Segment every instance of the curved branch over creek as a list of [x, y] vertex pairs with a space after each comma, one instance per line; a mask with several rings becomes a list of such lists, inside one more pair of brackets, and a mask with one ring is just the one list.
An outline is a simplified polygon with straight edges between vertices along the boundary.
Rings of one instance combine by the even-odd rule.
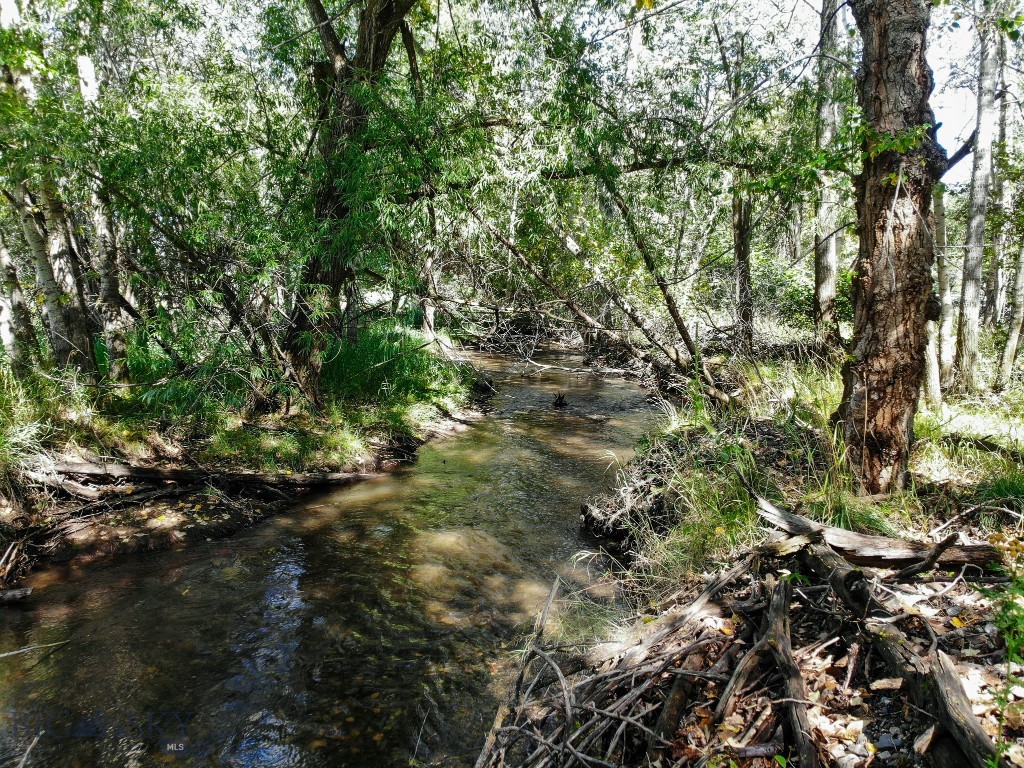
[[[482, 359], [497, 386], [492, 413], [467, 431], [423, 447], [416, 463], [395, 473], [305, 501], [293, 510], [226, 540], [206, 542], [185, 550], [133, 555], [89, 567], [49, 568], [26, 579], [32, 598], [0, 613], [0, 652], [64, 641], [60, 647], [0, 658], [0, 762], [15, 763], [40, 729], [47, 731], [32, 750], [32, 764], [55, 766], [165, 765], [170, 753], [176, 765], [288, 766], [378, 766], [423, 764], [472, 765], [507, 682], [507, 652], [530, 627], [556, 575], [573, 587], [601, 592], [601, 575], [573, 562], [574, 553], [596, 546], [578, 532], [578, 510], [583, 499], [610, 486], [615, 478], [609, 451], [623, 459], [655, 417], [642, 391], [630, 382], [550, 369], [523, 378], [506, 360]], [[542, 361], [573, 368], [579, 361], [557, 354]], [[564, 392], [567, 408], [552, 408], [556, 394]]]

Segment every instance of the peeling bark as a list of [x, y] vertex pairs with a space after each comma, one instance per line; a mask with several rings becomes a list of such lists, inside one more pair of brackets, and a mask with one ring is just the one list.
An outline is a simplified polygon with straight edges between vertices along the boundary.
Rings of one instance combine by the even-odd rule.
[[[859, 99], [867, 127], [864, 167], [855, 182], [860, 242], [853, 285], [854, 333], [843, 369], [844, 390], [842, 403], [833, 418], [843, 425], [848, 458], [861, 493], [888, 493], [905, 485], [914, 418], [923, 377], [927, 320], [938, 318], [937, 305], [931, 300], [933, 243], [929, 219], [933, 187], [946, 168], [946, 157], [935, 136], [935, 121], [929, 102], [934, 80], [925, 55], [931, 5], [927, 0], [855, 0], [851, 5], [865, 47], [858, 77]], [[882, 138], [904, 135], [922, 125], [928, 126], [920, 141], [905, 152], [894, 151]]]

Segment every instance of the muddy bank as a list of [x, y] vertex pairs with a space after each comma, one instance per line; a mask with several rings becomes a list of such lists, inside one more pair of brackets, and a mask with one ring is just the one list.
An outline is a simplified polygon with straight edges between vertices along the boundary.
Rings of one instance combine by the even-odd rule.
[[[375, 444], [371, 452], [334, 471], [322, 482], [309, 486], [289, 482], [290, 471], [279, 476], [252, 473], [242, 466], [193, 467], [176, 461], [152, 465], [113, 463], [126, 470], [126, 477], [84, 477], [66, 471], [48, 488], [49, 496], [35, 498], [36, 506], [46, 504], [43, 512], [27, 515], [11, 506], [3, 508], [0, 521], [5, 533], [0, 539], [7, 553], [0, 565], [0, 587], [11, 587], [42, 563], [88, 563], [113, 556], [186, 547], [197, 542], [225, 538], [313, 496], [392, 471], [415, 458], [418, 449], [429, 441], [457, 434], [482, 417], [483, 400], [455, 413], [439, 409], [435, 418], [415, 435], [394, 435]], [[168, 472], [178, 472], [187, 477], [170, 481], [144, 477], [147, 471]], [[62, 456], [61, 465], [80, 466], [83, 456]], [[101, 498], [84, 503], [81, 497], [94, 492]], [[69, 493], [55, 483], [66, 483]], [[134, 469], [142, 478], [130, 477]]]

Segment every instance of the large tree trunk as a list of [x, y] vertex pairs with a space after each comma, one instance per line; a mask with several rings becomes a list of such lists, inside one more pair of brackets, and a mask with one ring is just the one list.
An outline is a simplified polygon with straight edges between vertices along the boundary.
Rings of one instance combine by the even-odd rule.
[[[836, 312], [836, 295], [838, 264], [837, 236], [836, 232], [839, 190], [831, 174], [822, 172], [815, 203], [814, 244], [814, 321], [818, 343], [825, 349], [837, 348], [841, 340]], [[835, 89], [837, 77], [836, 64], [829, 56], [834, 56], [837, 48], [838, 0], [823, 0], [821, 10], [819, 48], [825, 56], [819, 57], [817, 67], [817, 130], [816, 141], [819, 151], [827, 149], [833, 140], [838, 126], [839, 115]]]
[[[863, 40], [862, 64], [858, 75], [859, 101], [867, 128], [864, 166], [855, 183], [860, 242], [853, 285], [854, 333], [843, 369], [844, 394], [835, 418], [843, 425], [848, 458], [861, 493], [886, 493], [904, 486], [914, 419], [923, 377], [928, 315], [938, 318], [931, 298], [933, 245], [928, 217], [933, 186], [946, 168], [945, 154], [935, 140], [934, 116], [928, 102], [934, 84], [925, 53], [931, 6], [930, 0], [853, 0], [851, 6]], [[928, 126], [920, 142], [903, 153], [882, 144], [886, 137], [901, 136], [921, 125]]]
[[935, 255], [937, 268], [940, 314], [937, 344], [937, 354], [941, 386], [946, 387], [951, 383], [954, 367], [955, 343], [954, 325], [955, 319], [955, 309], [953, 303], [953, 279], [955, 274], [947, 248], [947, 227], [944, 203], [944, 191], [942, 185], [936, 185], [933, 190]]
[[16, 267], [3, 236], [0, 231], [0, 339], [13, 369], [17, 372], [26, 370], [38, 353], [31, 313], [23, 292]]
[[[321, 357], [331, 335], [342, 326], [351, 341], [357, 336], [358, 290], [356, 283], [356, 246], [351, 241], [351, 234], [342, 231], [352, 209], [341, 184], [345, 177], [345, 163], [356, 151], [353, 143], [361, 133], [368, 117], [367, 109], [356, 95], [360, 88], [377, 82], [384, 70], [390, 50], [404, 18], [417, 0], [366, 0], [360, 15], [355, 53], [351, 60], [346, 56], [345, 49], [321, 0], [306, 0], [306, 6], [319, 35], [327, 60], [313, 63], [314, 81], [320, 102], [318, 148], [325, 171], [318, 183], [314, 214], [322, 229], [318, 252], [310, 255], [301, 274], [285, 340], [285, 349], [307, 395], [316, 400], [319, 396]], [[342, 295], [345, 299], [345, 314], [339, 318], [339, 305]]]
[[992, 169], [992, 148], [996, 134], [997, 116], [994, 99], [998, 57], [997, 31], [990, 25], [978, 23], [981, 54], [977, 98], [977, 132], [974, 149], [966, 249], [961, 289], [960, 318], [956, 357], [956, 375], [959, 383], [966, 392], [976, 392], [980, 387], [978, 365], [981, 288], [985, 249], [986, 218]]

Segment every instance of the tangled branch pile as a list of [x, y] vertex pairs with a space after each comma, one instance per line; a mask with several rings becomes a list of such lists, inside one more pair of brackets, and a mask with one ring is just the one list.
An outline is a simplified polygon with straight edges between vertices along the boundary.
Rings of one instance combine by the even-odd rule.
[[[500, 712], [476, 768], [579, 766], [844, 766], [892, 765], [985, 766], [1020, 762], [1024, 754], [1012, 740], [1021, 718], [997, 717], [996, 699], [1012, 688], [994, 663], [1007, 653], [991, 626], [977, 620], [978, 585], [1000, 580], [987, 572], [1000, 555], [989, 545], [963, 544], [953, 535], [934, 545], [851, 532], [814, 523], [753, 494], [761, 517], [776, 528], [770, 540], [712, 579], [697, 596], [679, 595], [677, 604], [643, 627], [642, 637], [628, 644], [601, 644], [582, 656], [542, 644], [540, 632], [529, 649], [511, 702]], [[995, 737], [1003, 742], [998, 759]]]

